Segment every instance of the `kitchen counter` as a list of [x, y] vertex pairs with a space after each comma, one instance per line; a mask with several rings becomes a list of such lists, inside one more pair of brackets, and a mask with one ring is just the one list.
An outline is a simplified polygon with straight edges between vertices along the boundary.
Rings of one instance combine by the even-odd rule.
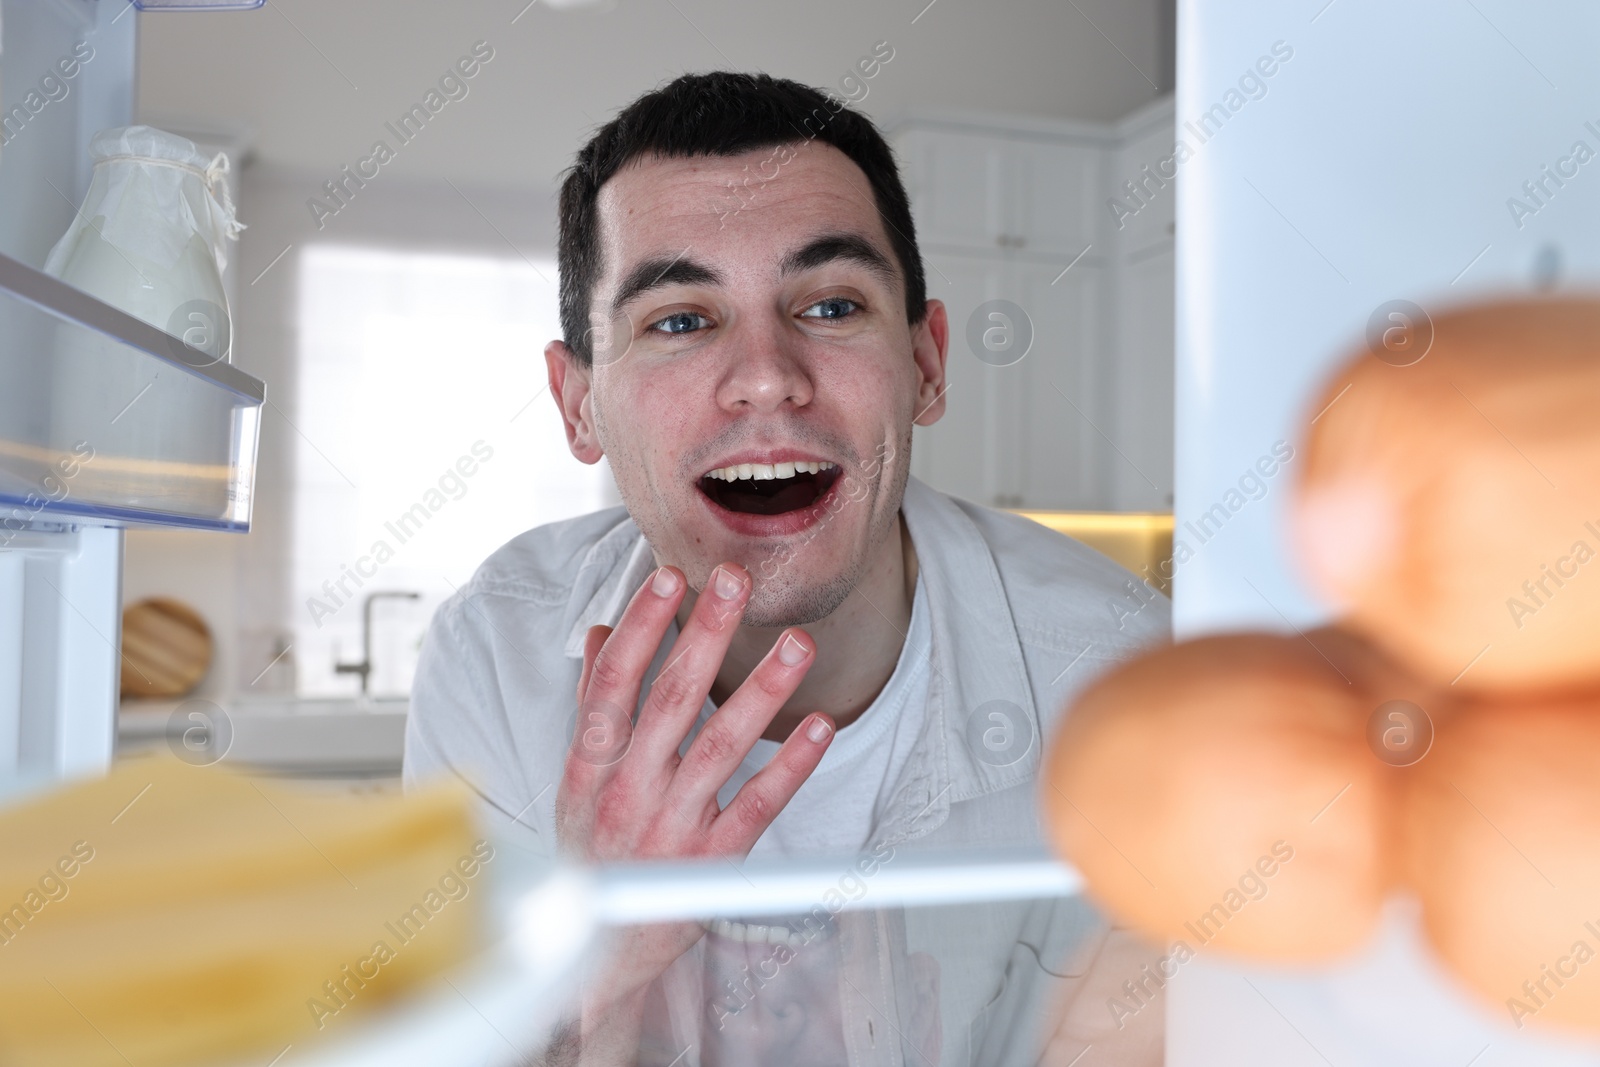
[[290, 696], [250, 696], [213, 701], [205, 699], [124, 701], [118, 714], [118, 754], [137, 748], [165, 743], [184, 758], [204, 763], [226, 760], [251, 769], [296, 776], [376, 779], [399, 777], [409, 701], [405, 698], [357, 699], [297, 699]]

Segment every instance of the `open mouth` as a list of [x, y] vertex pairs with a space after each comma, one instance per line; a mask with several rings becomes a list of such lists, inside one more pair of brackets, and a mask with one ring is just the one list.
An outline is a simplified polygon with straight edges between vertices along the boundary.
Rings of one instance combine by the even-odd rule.
[[835, 464], [825, 461], [795, 461], [772, 464], [736, 464], [710, 471], [699, 479], [699, 489], [714, 502], [730, 512], [755, 515], [777, 515], [809, 508], [822, 498], [839, 478], [840, 468]]

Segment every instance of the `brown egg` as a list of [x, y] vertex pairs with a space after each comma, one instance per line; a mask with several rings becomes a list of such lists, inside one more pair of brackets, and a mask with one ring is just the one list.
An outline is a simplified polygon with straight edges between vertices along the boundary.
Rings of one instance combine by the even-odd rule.
[[1280, 960], [1324, 959], [1354, 949], [1368, 936], [1391, 880], [1389, 850], [1397, 770], [1376, 758], [1367, 741], [1368, 724], [1378, 704], [1392, 697], [1426, 698], [1422, 688], [1347, 634], [1319, 630], [1305, 637], [1249, 634], [1211, 637], [1160, 649], [1116, 670], [1088, 689], [1070, 709], [1050, 754], [1042, 795], [1054, 841], [1085, 878], [1091, 893], [1119, 918], [1155, 940]]
[[1346, 613], [1345, 623], [1381, 644], [1439, 685], [1456, 682], [1459, 689], [1505, 692], [1600, 682], [1600, 300], [1564, 299], [1492, 303], [1438, 315], [1431, 322], [1431, 347], [1423, 347], [1428, 323], [1416, 323], [1420, 360], [1401, 367], [1365, 349], [1342, 366], [1307, 413], [1312, 419], [1292, 511], [1296, 548], [1317, 586]]
[[1600, 690], [1586, 695], [1544, 700], [1508, 699], [1475, 705], [1440, 726], [1434, 752], [1418, 764], [1408, 785], [1407, 814], [1398, 863], [1423, 904], [1425, 929], [1442, 959], [1506, 1021], [1514, 1026], [1555, 1023], [1600, 1028], [1600, 777], [1594, 770], [1600, 755]]

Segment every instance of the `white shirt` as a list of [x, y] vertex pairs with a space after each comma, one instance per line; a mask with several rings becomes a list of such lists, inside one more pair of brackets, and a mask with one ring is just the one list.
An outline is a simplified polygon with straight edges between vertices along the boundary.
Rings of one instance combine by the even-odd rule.
[[[816, 855], [845, 855], [863, 851], [924, 725], [932, 644], [925, 590], [920, 574], [916, 583], [910, 620], [893, 674], [870, 706], [853, 722], [838, 730], [822, 760], [791, 801], [779, 814], [751, 850], [751, 858]], [[725, 808], [740, 788], [772, 759], [781, 746], [778, 742], [760, 739], [718, 795], [718, 803]], [[708, 700], [696, 725], [696, 732], [716, 707]]]

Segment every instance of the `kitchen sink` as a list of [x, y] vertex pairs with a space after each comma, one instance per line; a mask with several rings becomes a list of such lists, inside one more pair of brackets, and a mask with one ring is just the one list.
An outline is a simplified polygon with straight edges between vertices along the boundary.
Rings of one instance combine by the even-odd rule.
[[400, 774], [408, 698], [297, 698], [286, 696], [249, 696], [217, 700], [123, 701], [118, 720], [118, 751], [123, 752], [164, 744], [181, 758], [194, 763], [232, 763], [253, 770], [293, 775], [343, 777], [391, 777]]

